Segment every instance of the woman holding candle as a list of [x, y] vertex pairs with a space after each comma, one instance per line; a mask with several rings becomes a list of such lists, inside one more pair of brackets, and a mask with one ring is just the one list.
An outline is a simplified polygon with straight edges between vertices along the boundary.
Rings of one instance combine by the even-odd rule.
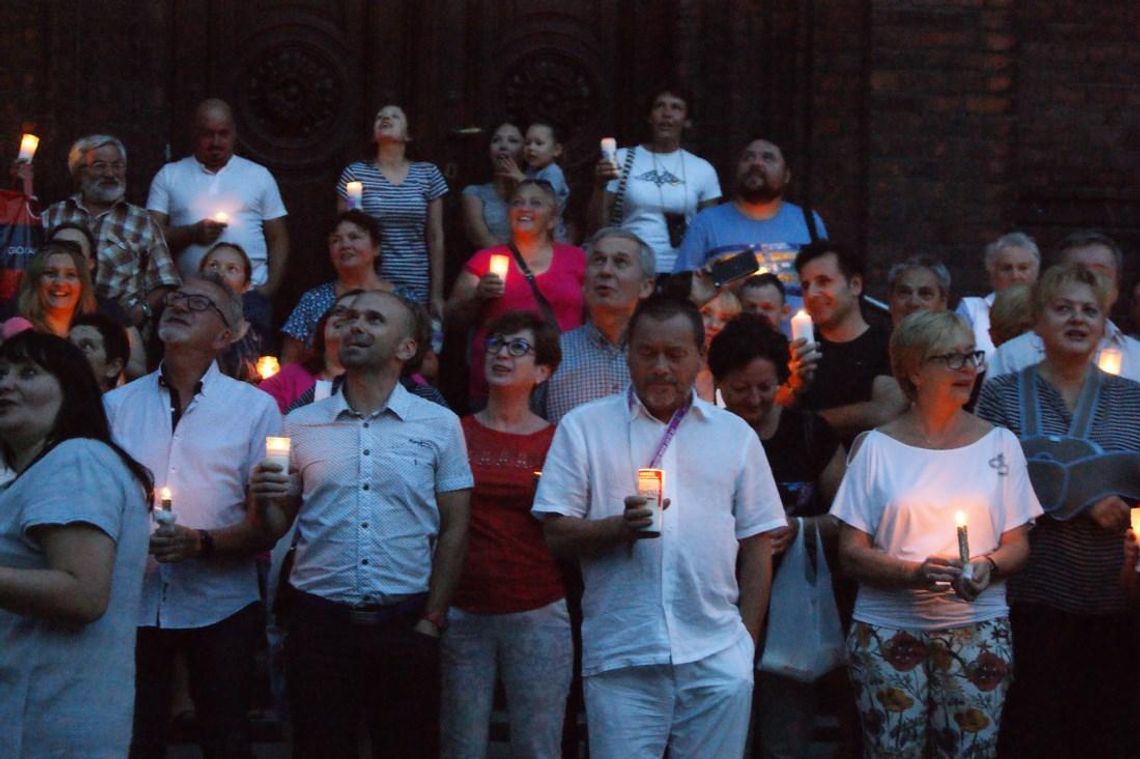
[[494, 130], [490, 143], [490, 159], [493, 171], [492, 181], [484, 184], [467, 186], [463, 189], [462, 202], [464, 227], [469, 242], [478, 250], [494, 247], [509, 242], [511, 238], [511, 229], [508, 214], [508, 199], [516, 183], [514, 176], [522, 162], [523, 146], [523, 136], [521, 131], [514, 123], [504, 122]]
[[[848, 642], [851, 673], [868, 756], [995, 756], [1004, 700], [1013, 672], [1005, 578], [1021, 569], [1028, 557], [1027, 530], [1041, 509], [1029, 481], [1025, 459], [1015, 436], [964, 411], [984, 354], [976, 348], [971, 328], [952, 313], [917, 312], [905, 318], [891, 335], [891, 369], [911, 405], [901, 417], [859, 437], [830, 513], [840, 521], [840, 556], [846, 571], [860, 583]], [[962, 512], [969, 531], [968, 562], [960, 558], [956, 513]]]
[[585, 275], [585, 254], [580, 248], [556, 242], [552, 239], [558, 216], [557, 199], [549, 184], [540, 180], [523, 180], [511, 194], [509, 215], [512, 233], [511, 244], [482, 250], [469, 259], [457, 280], [448, 304], [448, 316], [456, 324], [473, 325], [475, 330], [471, 348], [469, 394], [475, 409], [485, 400], [487, 386], [478, 353], [486, 334], [485, 324], [498, 316], [511, 310], [528, 310], [539, 314], [564, 331], [579, 326], [583, 320], [583, 302], [582, 287]]
[[652, 247], [657, 257], [657, 271], [666, 275], [673, 271], [674, 262], [688, 223], [699, 211], [716, 203], [722, 197], [716, 170], [705, 160], [681, 148], [684, 128], [689, 127], [694, 103], [692, 96], [685, 88], [671, 85], [658, 89], [650, 102], [648, 121], [651, 132], [649, 140], [641, 144], [617, 150], [614, 156], [603, 154], [595, 169], [595, 182], [588, 213], [592, 227], [620, 226], [634, 232]]
[[346, 292], [357, 289], [395, 291], [394, 285], [377, 274], [376, 264], [380, 257], [381, 245], [380, 226], [376, 220], [362, 210], [348, 210], [338, 215], [328, 239], [329, 255], [336, 274], [336, 279], [305, 292], [281, 329], [283, 334], [282, 359], [283, 363], [296, 363], [311, 354], [313, 336], [318, 322], [324, 314], [330, 310], [338, 298]]
[[0, 681], [0, 732], [5, 756], [126, 757], [131, 737], [135, 675], [135, 642], [142, 577], [147, 557], [151, 475], [113, 443], [96, 381], [80, 350], [54, 335], [24, 332], [0, 346], [0, 451], [16, 478], [0, 492]]
[[411, 161], [406, 157], [407, 146], [411, 139], [406, 115], [400, 106], [389, 104], [379, 109], [373, 123], [372, 140], [376, 150], [369, 159], [353, 162], [342, 171], [338, 184], [338, 211], [348, 210], [348, 182], [361, 182], [360, 210], [377, 220], [383, 234], [379, 274], [397, 286], [407, 288], [412, 299], [428, 306], [434, 315], [443, 315], [444, 244], [442, 196], [448, 192], [448, 187], [438, 168], [432, 163]]
[[[1008, 716], [1003, 730], [1002, 749], [1008, 756], [1131, 756], [1135, 738], [1128, 726], [1135, 717], [1135, 620], [1119, 582], [1122, 540], [1129, 523], [1129, 504], [1122, 496], [1140, 483], [1140, 384], [1099, 371], [1093, 360], [1104, 331], [1112, 285], [1105, 277], [1083, 266], [1055, 266], [1044, 273], [1033, 292], [1034, 329], [1044, 345], [1044, 358], [1038, 365], [986, 381], [977, 404], [978, 415], [1007, 427], [1033, 449], [1047, 436], [1068, 439], [1067, 445], [1087, 440], [1100, 448], [1085, 451], [1083, 464], [1065, 465], [1066, 457], [1058, 454], [1055, 467], [1034, 466], [1034, 483], [1048, 511], [1030, 534], [1031, 554], [1024, 572], [1009, 583], [1018, 678], [1010, 694]], [[1064, 503], [1058, 503], [1056, 480], [1049, 470], [1067, 476]]]
[[25, 329], [29, 329], [66, 338], [72, 322], [77, 315], [91, 313], [97, 308], [88, 265], [77, 245], [69, 243], [49, 242], [42, 245], [29, 261], [18, 292], [17, 301], [18, 316], [6, 321], [3, 326], [4, 339]]
[[496, 679], [503, 681], [508, 704], [512, 757], [559, 757], [563, 718], [573, 665], [573, 647], [563, 585], [559, 571], [543, 537], [541, 524], [530, 515], [536, 486], [555, 428], [529, 410], [530, 392], [554, 372], [561, 358], [557, 329], [536, 314], [515, 311], [503, 314], [488, 324], [481, 363], [489, 390], [487, 407], [462, 421], [475, 486], [471, 494], [471, 516], [465, 565], [451, 605], [448, 627], [442, 638], [442, 757], [484, 756]]

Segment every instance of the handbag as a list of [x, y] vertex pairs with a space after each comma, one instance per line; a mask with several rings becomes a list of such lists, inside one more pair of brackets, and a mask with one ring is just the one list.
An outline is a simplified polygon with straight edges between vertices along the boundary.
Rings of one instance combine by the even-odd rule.
[[846, 650], [843, 633], [832, 589], [830, 573], [818, 530], [813, 529], [812, 555], [805, 543], [805, 527], [802, 519], [797, 518], [797, 533], [783, 558], [772, 585], [766, 641], [758, 669], [806, 683], [813, 682], [846, 662]]

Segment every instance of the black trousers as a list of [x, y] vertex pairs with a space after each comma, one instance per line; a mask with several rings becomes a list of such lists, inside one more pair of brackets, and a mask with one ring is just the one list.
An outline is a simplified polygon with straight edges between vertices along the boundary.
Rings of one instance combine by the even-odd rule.
[[1014, 658], [1014, 680], [1007, 698], [999, 739], [999, 755], [1010, 759], [1043, 758], [1134, 757], [1138, 746], [1135, 735], [1137, 672], [1133, 650], [1136, 646], [1135, 619], [1131, 613], [1092, 616], [1072, 614], [1036, 604], [1012, 604], [1011, 612]]
[[171, 697], [171, 682], [173, 663], [177, 653], [182, 652], [186, 655], [190, 691], [195, 707], [202, 751], [209, 759], [252, 758], [248, 720], [252, 687], [256, 638], [262, 628], [261, 603], [254, 603], [215, 624], [200, 628], [180, 629], [139, 627], [136, 648], [136, 696], [131, 759], [151, 759], [165, 756]]
[[414, 631], [427, 595], [360, 615], [344, 606], [295, 590], [286, 625], [285, 655], [288, 702], [293, 726], [293, 756], [302, 759], [317, 757], [356, 759], [358, 755], [358, 730], [363, 716], [368, 728], [374, 757], [401, 759], [439, 757], [440, 672], [438, 639]]

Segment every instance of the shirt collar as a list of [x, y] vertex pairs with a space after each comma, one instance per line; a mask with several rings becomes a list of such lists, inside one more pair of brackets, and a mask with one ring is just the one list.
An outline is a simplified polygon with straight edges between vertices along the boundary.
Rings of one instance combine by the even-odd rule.
[[93, 214], [83, 203], [83, 196], [81, 192], [73, 195], [71, 198], [77, 208], [92, 218], [109, 213], [121, 204], [126, 204], [125, 195], [116, 201], [105, 211], [97, 215]]
[[197, 157], [192, 154], [191, 157], [201, 172], [209, 176], [218, 176], [222, 174], [233, 165], [236, 155], [232, 155], [222, 167], [215, 171], [212, 171], [205, 166]]
[[[194, 395], [208, 395], [210, 389], [222, 375], [216, 361], [210, 363], [210, 365], [206, 371], [196, 384], [194, 391]], [[170, 388], [171, 386], [166, 377], [166, 370], [165, 363], [161, 363], [159, 369], [155, 373], [158, 386], [164, 388]]]
[[[667, 424], [659, 420], [646, 409], [631, 382], [624, 392], [626, 398], [631, 400], [626, 405], [631, 420], [641, 416], [652, 421], [662, 424]], [[698, 397], [694, 387], [691, 391], [692, 404], [688, 416], [692, 416], [695, 411], [695, 418], [702, 419], [708, 419], [710, 404]]]
[[618, 344], [611, 343], [592, 321], [586, 321], [583, 328], [587, 337], [591, 344], [598, 348], [614, 350], [615, 349], [624, 350], [626, 346], [624, 331], [622, 339]]
[[366, 417], [352, 409], [347, 400], [344, 386], [342, 385], [340, 392], [330, 398], [330, 415], [332, 420], [339, 420], [343, 418], [358, 418], [375, 419], [386, 412], [390, 412], [400, 420], [406, 420], [411, 410], [411, 395], [398, 380], [394, 386], [384, 406], [371, 413]]

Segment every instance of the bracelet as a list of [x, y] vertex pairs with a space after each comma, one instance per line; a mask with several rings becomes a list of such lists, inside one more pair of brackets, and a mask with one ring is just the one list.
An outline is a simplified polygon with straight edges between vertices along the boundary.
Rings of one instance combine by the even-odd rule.
[[991, 570], [990, 574], [991, 578], [996, 577], [1000, 574], [998, 565], [991, 555], [986, 555], [985, 558], [986, 562], [990, 564]]
[[200, 538], [200, 542], [198, 558], [209, 558], [215, 553], [215, 544], [212, 536], [207, 530], [199, 529], [197, 531]]

